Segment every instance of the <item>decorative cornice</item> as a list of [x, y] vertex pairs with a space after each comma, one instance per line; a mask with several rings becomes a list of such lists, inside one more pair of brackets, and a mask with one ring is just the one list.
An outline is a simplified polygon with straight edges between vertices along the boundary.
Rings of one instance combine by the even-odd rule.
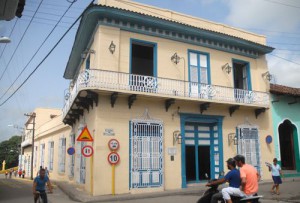
[[273, 48], [239, 38], [224, 34], [202, 29], [188, 25], [155, 17], [120, 9], [104, 6], [95, 5], [97, 6], [92, 6], [86, 9], [80, 23], [72, 50], [64, 75], [65, 79], [73, 79], [81, 60], [80, 55], [86, 49], [91, 37], [98, 25], [105, 25], [119, 28], [126, 31], [163, 38], [195, 45], [209, 48], [244, 56], [252, 58], [257, 58], [262, 55], [272, 52]]

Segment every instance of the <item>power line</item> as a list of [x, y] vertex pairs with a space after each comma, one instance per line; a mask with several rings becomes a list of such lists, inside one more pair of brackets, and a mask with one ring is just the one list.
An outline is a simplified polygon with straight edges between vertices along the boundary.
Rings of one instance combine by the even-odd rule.
[[33, 19], [41, 5], [43, 1], [43, 0], [39, 3], [39, 5], [37, 9], [29, 23], [26, 28], [19, 42], [12, 55], [10, 58], [10, 59], [0, 78], [0, 82], [7, 69], [10, 64], [10, 61], [11, 63], [13, 57], [18, 49], [18, 48], [21, 43], [21, 42], [23, 39], [26, 33], [29, 28], [29, 27], [31, 24]]
[[[80, 14], [80, 15], [68, 29], [62, 36], [58, 41], [48, 53], [37, 66], [21, 84], [7, 99], [0, 104], [0, 106], [2, 106], [21, 88], [35, 72], [41, 65], [49, 56], [58, 45], [71, 29], [77, 22], [82, 17], [83, 13]], [[88, 7], [92, 4], [94, 0], [92, 0], [88, 6]]]
[[277, 55], [271, 54], [270, 52], [270, 55], [281, 59], [289, 62], [292, 63], [299, 65], [300, 65], [300, 63], [295, 62], [285, 58], [281, 57]]
[[270, 3], [278, 4], [290, 7], [295, 8], [299, 8], [300, 10], [300, 7], [293, 5], [283, 3], [270, 0], [263, 0], [265, 1], [272, 2]]
[[31, 58], [30, 59], [23, 69], [22, 70], [14, 81], [10, 86], [0, 98], [0, 100], [2, 99], [11, 88], [16, 82], [22, 74], [27, 68], [29, 64], [30, 64], [33, 59], [37, 54], [41, 48], [45, 43], [53, 32], [64, 16], [69, 10], [70, 8], [73, 4], [72, 2], [64, 13], [60, 18], [59, 20], [49, 33], [42, 43]]

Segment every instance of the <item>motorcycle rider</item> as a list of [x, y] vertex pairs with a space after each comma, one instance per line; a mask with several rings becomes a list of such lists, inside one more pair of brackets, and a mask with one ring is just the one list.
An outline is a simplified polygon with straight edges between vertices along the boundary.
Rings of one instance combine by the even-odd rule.
[[[236, 168], [236, 164], [234, 159], [233, 158], [229, 158], [226, 162], [227, 162], [227, 167], [230, 171], [222, 178], [211, 182], [206, 184], [206, 186], [210, 186], [222, 184], [226, 182], [229, 182], [229, 186], [228, 188], [238, 189], [240, 187], [241, 181], [240, 177], [240, 173]], [[218, 201], [223, 199], [223, 194], [220, 192], [213, 195], [210, 202], [213, 203], [217, 203]]]
[[234, 196], [245, 197], [250, 197], [257, 193], [258, 191], [258, 182], [260, 177], [256, 169], [251, 165], [245, 163], [245, 157], [242, 155], [236, 155], [234, 158], [236, 164], [240, 169], [241, 185], [239, 189], [231, 190], [230, 190], [226, 188], [223, 189], [222, 192], [224, 198], [227, 203], [232, 203], [232, 201], [230, 197], [230, 195]]

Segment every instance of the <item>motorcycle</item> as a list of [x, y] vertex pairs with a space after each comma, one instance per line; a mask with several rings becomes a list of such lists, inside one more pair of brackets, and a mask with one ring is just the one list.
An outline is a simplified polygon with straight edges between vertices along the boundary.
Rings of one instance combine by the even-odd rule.
[[[211, 185], [213, 186], [209, 186], [209, 188], [205, 191], [201, 197], [197, 202], [198, 203], [210, 203], [213, 195], [220, 192], [218, 188], [219, 185]], [[231, 196], [231, 199], [233, 203], [260, 203], [259, 198], [263, 197], [256, 194], [251, 197], [247, 197], [243, 198], [244, 197]], [[209, 180], [208, 183], [214, 181], [218, 179], [211, 179], [213, 180]], [[218, 202], [225, 203], [224, 199], [220, 200]]]

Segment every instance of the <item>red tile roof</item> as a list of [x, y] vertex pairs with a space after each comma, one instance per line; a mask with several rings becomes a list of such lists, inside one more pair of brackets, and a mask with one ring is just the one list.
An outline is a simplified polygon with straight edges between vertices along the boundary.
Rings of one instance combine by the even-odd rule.
[[300, 96], [300, 88], [294, 88], [286, 86], [274, 84], [270, 84], [270, 93], [275, 94], [281, 94], [293, 96]]

